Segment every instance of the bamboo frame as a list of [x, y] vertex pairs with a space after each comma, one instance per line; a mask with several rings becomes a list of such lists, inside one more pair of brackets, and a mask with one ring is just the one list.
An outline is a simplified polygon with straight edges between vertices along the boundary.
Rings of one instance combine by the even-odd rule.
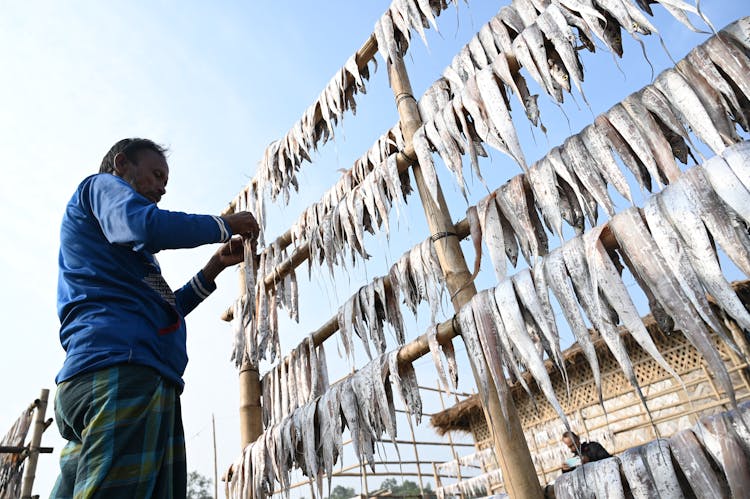
[[29, 449], [28, 460], [25, 467], [21, 485], [21, 499], [31, 499], [31, 494], [37, 466], [42, 436], [47, 426], [45, 418], [49, 395], [49, 389], [42, 389], [39, 398], [35, 402], [35, 411], [32, 431]]

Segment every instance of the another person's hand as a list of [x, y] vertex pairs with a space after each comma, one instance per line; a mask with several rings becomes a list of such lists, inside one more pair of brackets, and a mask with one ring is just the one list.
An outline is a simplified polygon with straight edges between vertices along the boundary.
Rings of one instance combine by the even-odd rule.
[[258, 238], [259, 230], [259, 226], [253, 214], [247, 211], [244, 211], [222, 216], [222, 219], [227, 223], [233, 234], [240, 235], [254, 239]]

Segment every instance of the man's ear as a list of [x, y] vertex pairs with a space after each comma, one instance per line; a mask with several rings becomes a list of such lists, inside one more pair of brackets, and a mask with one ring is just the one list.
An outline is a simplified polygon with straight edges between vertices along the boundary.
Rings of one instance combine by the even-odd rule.
[[130, 166], [130, 162], [126, 155], [122, 152], [118, 152], [113, 159], [113, 172], [116, 176], [123, 177], [125, 176]]

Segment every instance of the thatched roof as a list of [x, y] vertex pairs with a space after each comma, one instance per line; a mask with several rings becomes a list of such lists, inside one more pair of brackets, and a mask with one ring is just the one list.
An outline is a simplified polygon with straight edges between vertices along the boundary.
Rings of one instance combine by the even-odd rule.
[[[480, 418], [483, 411], [479, 396], [474, 394], [449, 408], [433, 415], [430, 419], [431, 424], [437, 433], [441, 436], [450, 431], [471, 433], [471, 422]], [[580, 362], [586, 362], [583, 352], [579, 344], [575, 343], [563, 352], [563, 357], [566, 367]], [[750, 280], [736, 281], [732, 284], [741, 301], [745, 304], [750, 304]], [[660, 329], [652, 314], [648, 314], [642, 319], [652, 337], [668, 334]], [[598, 355], [608, 351], [606, 344], [595, 329], [590, 331]], [[520, 384], [516, 382], [510, 387], [512, 395], [518, 396], [518, 390], [523, 390]], [[545, 363], [548, 373], [556, 370], [555, 365], [548, 359]], [[621, 328], [621, 334], [629, 337], [629, 333]], [[524, 373], [526, 378], [530, 381], [529, 373]], [[709, 295], [709, 300], [714, 303], [713, 298]], [[629, 345], [634, 343], [628, 341]]]

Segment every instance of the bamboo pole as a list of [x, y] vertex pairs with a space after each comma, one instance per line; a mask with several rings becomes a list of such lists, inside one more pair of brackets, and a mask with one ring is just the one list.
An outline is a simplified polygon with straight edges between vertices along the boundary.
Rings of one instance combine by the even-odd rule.
[[35, 403], [36, 407], [35, 411], [29, 451], [28, 461], [25, 465], [21, 488], [21, 499], [31, 499], [31, 495], [38, 459], [40, 446], [43, 433], [47, 426], [45, 423], [45, 417], [49, 394], [49, 389], [42, 389], [39, 399]]
[[[488, 382], [490, 395], [488, 406], [483, 408], [494, 437], [495, 451], [502, 470], [507, 491], [513, 499], [541, 499], [543, 495], [516, 409], [507, 389], [503, 390], [508, 420], [501, 421], [501, 405], [497, 389], [492, 379], [480, 380], [475, 367], [475, 362], [484, 362], [484, 359], [469, 359], [477, 384]], [[448, 236], [441, 239], [434, 244], [456, 312], [476, 294], [476, 288], [470, 281], [470, 274], [457, 237]], [[412, 145], [412, 136], [422, 123], [403, 60], [398, 58], [389, 66], [389, 79], [399, 113], [402, 132], [406, 146]], [[412, 169], [431, 233], [435, 234], [446, 233], [453, 235], [456, 231], [439, 185], [436, 205], [427, 188], [419, 165], [415, 164]]]
[[[253, 364], [247, 360], [243, 360], [239, 373], [239, 401], [241, 449], [243, 449], [250, 443], [254, 441], [262, 434], [263, 430], [261, 407], [260, 401], [261, 395], [260, 379], [258, 366]], [[240, 264], [239, 280], [240, 294], [244, 294], [246, 289], [244, 266], [246, 264]]]

